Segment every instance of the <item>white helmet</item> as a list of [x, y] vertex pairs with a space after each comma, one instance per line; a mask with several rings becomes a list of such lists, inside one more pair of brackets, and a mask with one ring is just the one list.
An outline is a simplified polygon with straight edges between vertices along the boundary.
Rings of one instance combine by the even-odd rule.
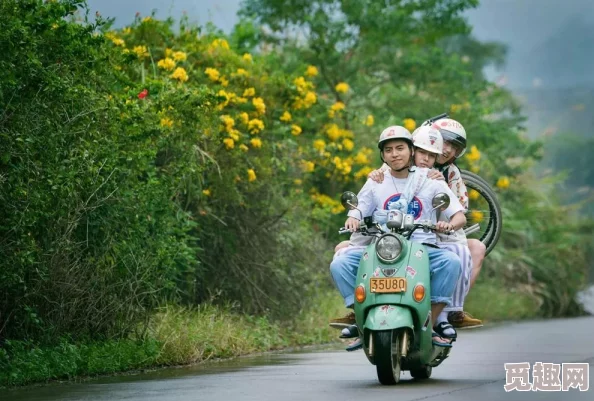
[[448, 118], [444, 118], [436, 121], [433, 123], [433, 127], [438, 129], [442, 136], [444, 141], [452, 142], [453, 144], [461, 149], [460, 153], [456, 155], [456, 159], [460, 157], [465, 153], [467, 145], [467, 141], [466, 132], [464, 128], [458, 121]]
[[421, 126], [414, 131], [412, 135], [413, 141], [414, 146], [425, 150], [429, 152], [437, 154], [438, 156], [442, 154], [443, 150], [443, 139], [438, 129], [431, 126]]
[[390, 126], [383, 130], [379, 138], [378, 143], [378, 148], [383, 151], [383, 144], [387, 141], [397, 139], [406, 140], [411, 146], [413, 142], [411, 133], [405, 128], [401, 126]]

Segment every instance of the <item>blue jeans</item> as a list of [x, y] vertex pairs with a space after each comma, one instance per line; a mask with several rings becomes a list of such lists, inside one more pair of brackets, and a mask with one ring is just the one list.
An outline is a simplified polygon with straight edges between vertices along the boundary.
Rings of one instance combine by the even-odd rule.
[[[426, 247], [429, 256], [431, 278], [430, 282], [431, 288], [431, 303], [444, 303], [447, 305], [452, 302], [452, 296], [456, 286], [458, 278], [461, 273], [461, 262], [459, 256], [449, 250]], [[354, 292], [358, 268], [364, 249], [360, 249], [347, 252], [337, 257], [331, 262], [330, 267], [331, 274], [336, 285], [344, 300], [346, 308], [354, 305]]]

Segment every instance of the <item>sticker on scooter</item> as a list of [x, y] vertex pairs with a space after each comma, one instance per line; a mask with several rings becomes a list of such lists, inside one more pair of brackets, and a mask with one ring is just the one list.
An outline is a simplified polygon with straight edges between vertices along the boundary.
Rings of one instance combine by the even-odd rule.
[[424, 250], [418, 250], [415, 254], [416, 257], [420, 259], [422, 256], [424, 252], [422, 251]]
[[425, 321], [422, 328], [422, 331], [426, 331], [429, 324], [431, 320], [431, 312], [430, 310]]
[[380, 273], [380, 268], [378, 268], [380, 267], [376, 268], [373, 274], [374, 277], [379, 277]]
[[409, 266], [407, 266], [406, 270], [406, 274], [412, 278], [414, 278], [415, 277], [417, 272], [413, 267]]
[[379, 309], [382, 311], [387, 315], [392, 311], [396, 309], [393, 306], [389, 305], [384, 305]]
[[366, 251], [363, 256], [363, 257], [364, 260], [368, 260], [369, 255], [368, 254]]
[[388, 321], [384, 320], [380, 323], [380, 326], [387, 326], [387, 322]]

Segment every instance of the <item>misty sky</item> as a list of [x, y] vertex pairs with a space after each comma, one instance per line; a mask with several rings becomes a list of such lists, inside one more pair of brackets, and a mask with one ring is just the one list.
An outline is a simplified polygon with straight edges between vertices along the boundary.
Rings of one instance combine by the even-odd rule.
[[[503, 71], [489, 71], [489, 77], [494, 79], [505, 73], [509, 87], [516, 88], [567, 86], [574, 86], [585, 83], [594, 87], [594, 74], [590, 74], [590, 61], [584, 57], [582, 49], [590, 49], [594, 43], [594, 0], [483, 0], [478, 8], [467, 12], [475, 36], [482, 40], [496, 40], [509, 46], [507, 65]], [[228, 33], [237, 20], [236, 13], [242, 0], [87, 0], [92, 12], [100, 11], [102, 15], [116, 17], [116, 27], [124, 26], [132, 21], [136, 12], [147, 15], [153, 10], [157, 11], [157, 17], [163, 18], [171, 15], [177, 20], [184, 10], [192, 20], [202, 23], [210, 21]], [[555, 37], [562, 35], [572, 37], [568, 43], [555, 41]], [[567, 32], [579, 24], [579, 32]], [[589, 30], [589, 36], [581, 34], [582, 30]], [[576, 55], [582, 60], [573, 62]], [[573, 45], [575, 50], [571, 51]]]

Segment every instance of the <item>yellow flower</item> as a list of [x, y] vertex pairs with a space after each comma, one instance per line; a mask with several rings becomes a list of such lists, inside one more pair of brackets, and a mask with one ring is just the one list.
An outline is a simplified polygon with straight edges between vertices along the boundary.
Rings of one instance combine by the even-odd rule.
[[230, 138], [231, 137], [235, 142], [239, 141], [240, 137], [240, 133], [238, 130], [232, 129], [228, 132]]
[[293, 182], [294, 184], [298, 186], [302, 185], [302, 180], [300, 179], [295, 179]]
[[372, 153], [372, 150], [368, 148], [363, 148], [355, 155], [354, 162], [357, 164], [362, 164], [360, 165], [368, 164], [369, 162], [368, 156]]
[[142, 22], [144, 23], [149, 22], [153, 19], [149, 16], [146, 16], [148, 17], [143, 18]]
[[243, 97], [236, 97], [235, 99], [234, 97], [234, 102], [238, 104], [241, 104], [249, 102], [247, 101], [249, 100]]
[[315, 168], [315, 164], [312, 162], [303, 160], [301, 163], [301, 167], [304, 172], [313, 172]]
[[317, 98], [315, 92], [311, 91], [308, 91], [305, 96], [303, 100], [304, 101], [304, 105], [306, 109], [310, 107], [317, 102]]
[[211, 67], [204, 69], [204, 73], [209, 77], [209, 79], [216, 82], [220, 77], [220, 74], [218, 70], [213, 68], [209, 68]]
[[416, 126], [416, 121], [410, 118], [407, 118], [403, 120], [404, 127], [409, 131], [412, 133], [415, 130]]
[[287, 122], [291, 121], [292, 117], [290, 113], [288, 111], [284, 111], [283, 115], [279, 118], [281, 120], [279, 121]]
[[299, 136], [302, 132], [302, 128], [299, 126], [295, 124], [292, 124], [291, 129], [291, 134], [295, 136]]
[[470, 150], [471, 151], [467, 153], [465, 157], [471, 162], [476, 162], [480, 160], [481, 156], [481, 154], [477, 147], [474, 145], [472, 145]]
[[183, 61], [187, 60], [187, 55], [185, 52], [179, 51], [177, 51], [173, 53], [173, 58], [177, 61]]
[[125, 47], [125, 41], [123, 39], [114, 37], [114, 38], [111, 39], [113, 43], [117, 46]]
[[468, 194], [470, 200], [475, 200], [479, 199], [480, 195], [481, 194], [477, 191], [471, 188]]
[[262, 144], [262, 142], [260, 138], [252, 138], [250, 141], [251, 146], [254, 148], [261, 148]]
[[475, 223], [479, 223], [483, 221], [484, 220], [484, 216], [483, 212], [476, 210], [472, 210], [470, 213], [471, 222], [472, 221]]
[[313, 87], [313, 83], [306, 81], [304, 77], [299, 77], [295, 78], [294, 83], [296, 87], [298, 92], [302, 93], [305, 92]]
[[162, 127], [166, 127], [171, 128], [173, 125], [173, 120], [170, 119], [165, 117], [160, 120], [160, 124]]
[[234, 94], [232, 93], [228, 93], [224, 90], [221, 89], [217, 94], [218, 96], [226, 98], [225, 99], [225, 100], [217, 106], [217, 109], [221, 110], [222, 109], [228, 105], [230, 101], [234, 98]]
[[149, 54], [146, 46], [136, 46], [133, 48], [133, 52], [141, 59], [148, 57]]
[[313, 142], [313, 147], [320, 152], [323, 152], [325, 148], [326, 144], [324, 140], [318, 139]]
[[311, 65], [309, 65], [306, 70], [305, 76], [306, 75], [310, 77], [313, 77], [318, 75], [318, 70], [315, 66]]
[[241, 144], [239, 147], [242, 151], [246, 152], [250, 149], [244, 144]]
[[223, 115], [219, 117], [225, 126], [225, 130], [229, 132], [230, 131], [233, 129], [235, 123], [233, 118], [228, 115]]
[[510, 184], [510, 181], [508, 177], [503, 177], [499, 178], [496, 184], [498, 188], [502, 189], [506, 189], [509, 188]]
[[255, 90], [252, 86], [252, 88], [248, 88], [244, 90], [243, 97], [251, 97], [255, 96]]
[[264, 102], [262, 98], [258, 97], [259, 98], [254, 98], [252, 99], [252, 103], [256, 109], [259, 114], [264, 114], [266, 110], [266, 107]]
[[264, 124], [261, 120], [257, 119], [253, 119], [248, 122], [248, 130], [253, 134], [257, 133], [264, 129]]
[[368, 115], [364, 123], [365, 125], [370, 127], [374, 125], [374, 119], [373, 115]]
[[168, 57], [164, 58], [166, 59], [162, 59], [157, 63], [158, 67], [166, 70], [170, 71], [174, 69], [176, 64], [174, 60]]
[[257, 178], [255, 171], [252, 169], [248, 169], [247, 171], [248, 177], [248, 181], [251, 182], [255, 181]]
[[247, 125], [249, 120], [249, 116], [247, 112], [244, 112], [240, 113], [239, 117], [243, 124]]
[[233, 149], [234, 147], [235, 141], [231, 138], [225, 138], [224, 140], [223, 138], [223, 143], [224, 143], [227, 149]]
[[330, 125], [329, 125], [326, 131], [326, 133], [329, 139], [333, 142], [334, 142], [339, 139], [341, 134], [340, 130], [336, 124], [332, 124]]
[[348, 92], [349, 88], [349, 86], [348, 84], [344, 82], [340, 82], [335, 86], [335, 90], [340, 93], [344, 93]]
[[127, 35], [131, 33], [132, 31], [132, 29], [130, 27], [126, 27], [122, 29], [122, 32]]
[[169, 48], [166, 48], [165, 51], [165, 56], [168, 57], [172, 56], [173, 52], [173, 50]]
[[373, 168], [368, 166], [362, 168], [353, 176], [358, 179], [363, 178], [367, 178], [367, 177], [373, 170]]
[[253, 60], [251, 54], [247, 53], [245, 53], [242, 57], [243, 60], [247, 62], [252, 62]]
[[354, 142], [351, 140], [347, 138], [345, 138], [342, 142], [342, 144], [345, 150], [350, 152], [354, 147]]
[[345, 105], [343, 102], [339, 101], [338, 101], [331, 106], [329, 113], [328, 113], [331, 118], [334, 117], [335, 113], [335, 112], [344, 110], [346, 106]]
[[203, 195], [208, 196], [212, 195], [211, 194], [211, 193], [210, 189], [205, 189], [202, 191]]
[[241, 68], [240, 68], [236, 71], [235, 75], [240, 76], [245, 76], [247, 77], [249, 75], [247, 71], [245, 69]]
[[185, 69], [181, 67], [178, 67], [171, 76], [174, 79], [176, 79], [180, 81], [180, 82], [184, 82], [188, 80], [189, 78], [187, 73]]
[[222, 48], [227, 50], [229, 49], [229, 45], [227, 41], [224, 39], [214, 39], [209, 46], [209, 51], [211, 51], [218, 48]]
[[221, 84], [223, 87], [227, 87], [229, 82], [226, 78], [222, 77], [220, 79]]

